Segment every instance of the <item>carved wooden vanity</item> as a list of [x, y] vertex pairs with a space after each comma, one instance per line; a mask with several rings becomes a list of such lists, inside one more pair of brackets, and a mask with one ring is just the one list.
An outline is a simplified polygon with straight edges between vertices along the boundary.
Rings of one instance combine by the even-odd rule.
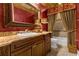
[[[51, 33], [42, 33], [36, 36], [29, 37], [28, 38], [26, 37], [26, 38], [23, 38], [23, 37], [18, 37], [13, 40], [13, 38], [11, 38], [12, 39], [12, 41], [9, 41], [9, 42], [7, 41], [7, 43], [4, 42], [2, 44], [0, 44], [0, 54], [1, 56], [43, 56], [43, 55], [46, 55], [51, 50]], [[7, 40], [7, 38], [6, 39]], [[16, 37], [16, 36], [15, 37]], [[10, 38], [10, 37], [9, 37]], [[18, 39], [17, 39], [18, 38]]]

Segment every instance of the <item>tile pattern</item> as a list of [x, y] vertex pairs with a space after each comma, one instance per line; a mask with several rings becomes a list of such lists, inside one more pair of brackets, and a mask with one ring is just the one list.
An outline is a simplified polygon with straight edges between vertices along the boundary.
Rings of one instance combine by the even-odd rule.
[[[58, 46], [58, 48], [54, 48], [52, 47], [52, 44], [51, 45], [52, 48], [51, 48], [51, 52], [48, 53], [47, 56], [76, 56], [76, 54], [71, 53], [68, 51], [68, 48], [67, 48], [67, 38], [66, 37], [53, 37], [53, 38], [51, 38], [51, 41], [53, 41], [53, 39], [58, 39], [58, 41], [57, 41], [58, 45], [57, 46]], [[51, 43], [52, 43], [52, 42]]]

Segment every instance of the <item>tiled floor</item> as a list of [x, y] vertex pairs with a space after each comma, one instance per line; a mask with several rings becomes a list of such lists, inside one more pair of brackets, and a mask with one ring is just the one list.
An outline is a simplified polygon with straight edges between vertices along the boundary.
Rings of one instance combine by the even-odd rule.
[[[48, 53], [47, 57], [48, 56], [75, 56], [77, 55], [69, 52], [68, 53], [67, 42], [67, 38], [63, 37], [55, 37], [51, 38], [51, 48], [52, 46], [51, 51], [52, 52]], [[53, 45], [53, 41], [52, 43], [53, 39], [57, 39], [58, 48], [54, 48]]]

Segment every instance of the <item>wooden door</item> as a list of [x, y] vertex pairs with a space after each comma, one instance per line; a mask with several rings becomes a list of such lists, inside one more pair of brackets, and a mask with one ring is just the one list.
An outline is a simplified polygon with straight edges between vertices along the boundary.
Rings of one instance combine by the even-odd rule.
[[8, 45], [0, 47], [0, 56], [10, 56], [10, 47], [11, 46]]

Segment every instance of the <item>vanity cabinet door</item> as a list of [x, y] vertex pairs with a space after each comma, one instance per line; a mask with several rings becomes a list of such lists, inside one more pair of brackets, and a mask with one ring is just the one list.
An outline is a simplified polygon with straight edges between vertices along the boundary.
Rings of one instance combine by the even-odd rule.
[[0, 46], [0, 57], [2, 54], [2, 50]]
[[35, 56], [42, 56], [43, 54], [43, 42], [39, 42], [41, 43], [35, 44], [32, 46], [32, 55]]
[[11, 46], [8, 45], [0, 47], [0, 56], [10, 56], [10, 47]]

